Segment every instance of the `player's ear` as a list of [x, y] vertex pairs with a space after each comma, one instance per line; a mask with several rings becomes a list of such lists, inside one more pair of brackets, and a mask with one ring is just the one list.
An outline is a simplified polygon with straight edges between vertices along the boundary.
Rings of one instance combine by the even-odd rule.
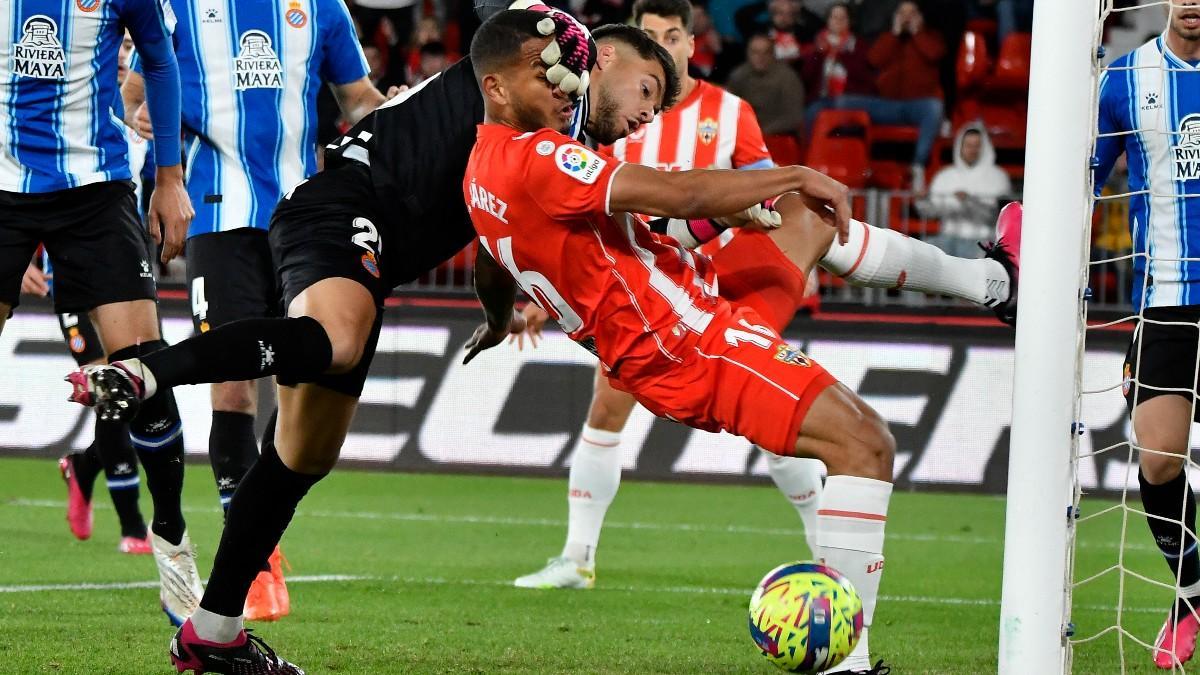
[[502, 78], [499, 74], [486, 74], [482, 79], [480, 86], [485, 99], [500, 105], [507, 105], [508, 102], [507, 91]]
[[688, 37], [689, 51], [688, 56], [689, 60], [694, 56], [695, 52], [695, 37], [693, 34], [689, 34]]
[[612, 65], [617, 58], [617, 53], [616, 46], [611, 43], [598, 44], [596, 65], [602, 70]]

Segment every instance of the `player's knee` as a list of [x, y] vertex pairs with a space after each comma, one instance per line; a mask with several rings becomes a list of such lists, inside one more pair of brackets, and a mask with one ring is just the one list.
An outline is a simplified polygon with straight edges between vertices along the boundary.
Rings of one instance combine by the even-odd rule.
[[333, 374], [343, 374], [352, 370], [357, 366], [363, 355], [365, 346], [362, 342], [346, 337], [335, 339], [331, 336], [332, 356], [328, 373]]
[[239, 413], [253, 415], [256, 410], [255, 384], [252, 380], [244, 382], [227, 382], [214, 384], [211, 391], [212, 407], [214, 411]]
[[1177, 477], [1183, 468], [1184, 462], [1183, 457], [1178, 455], [1147, 452], [1141, 452], [1139, 459], [1141, 471], [1143, 475], [1150, 484], [1159, 485], [1169, 482]]
[[588, 425], [594, 428], [609, 431], [618, 432], [622, 430], [636, 403], [630, 395], [613, 389], [601, 389], [594, 393], [588, 416]]
[[896, 446], [895, 440], [885, 421], [872, 411], [868, 411], [862, 415], [861, 422], [847, 441], [846, 455], [850, 465], [846, 473], [891, 482], [893, 475], [893, 464]]

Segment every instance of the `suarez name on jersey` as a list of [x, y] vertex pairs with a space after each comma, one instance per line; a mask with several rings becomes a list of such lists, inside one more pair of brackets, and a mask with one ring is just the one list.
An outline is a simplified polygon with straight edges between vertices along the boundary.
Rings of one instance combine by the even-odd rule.
[[183, 112], [188, 191], [196, 212], [188, 236], [248, 227], [267, 229], [274, 207], [285, 192], [316, 171], [317, 94], [323, 84], [345, 84], [365, 77], [368, 69], [344, 0], [257, 0], [253, 2], [228, 2], [224, 0], [174, 0], [179, 20], [174, 39], [186, 101]]
[[717, 86], [698, 80], [696, 86], [686, 98], [628, 137], [617, 141], [610, 151], [618, 159], [670, 171], [704, 168], [743, 169], [774, 167], [754, 112], [745, 101]]
[[656, 235], [633, 215], [609, 212], [611, 182], [623, 163], [604, 153], [584, 147], [563, 134], [548, 130], [522, 133], [504, 125], [480, 124], [477, 139], [464, 179], [464, 198], [482, 246], [511, 273], [526, 294], [556, 319], [568, 336], [592, 349], [610, 371], [645, 373], [679, 362], [682, 355], [708, 327], [720, 305], [713, 288], [715, 274], [707, 258], [689, 252], [672, 239]]

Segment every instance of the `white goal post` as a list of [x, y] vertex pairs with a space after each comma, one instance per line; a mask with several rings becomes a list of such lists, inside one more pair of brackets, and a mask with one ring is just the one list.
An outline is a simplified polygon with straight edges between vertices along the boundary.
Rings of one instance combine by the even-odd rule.
[[1096, 116], [1097, 51], [1100, 27], [1100, 0], [1037, 0], [1034, 9], [1024, 193], [1024, 224], [1019, 285], [1021, 301], [1017, 328], [999, 644], [1000, 675], [1064, 672], [1070, 665], [1065, 631], [1069, 617], [1069, 526], [1074, 487], [1072, 459], [1078, 410], [1084, 315], [1082, 310], [1091, 210], [1090, 162]]

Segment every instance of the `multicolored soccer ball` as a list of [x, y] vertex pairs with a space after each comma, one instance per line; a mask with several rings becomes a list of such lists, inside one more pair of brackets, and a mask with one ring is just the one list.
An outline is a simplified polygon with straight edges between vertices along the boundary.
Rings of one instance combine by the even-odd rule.
[[814, 562], [790, 562], [773, 569], [760, 582], [751, 599], [749, 609], [749, 626], [751, 637], [764, 656], [783, 670], [800, 673], [816, 673], [836, 666], [850, 654], [860, 638], [864, 619], [861, 599], [849, 580], [833, 568]]

